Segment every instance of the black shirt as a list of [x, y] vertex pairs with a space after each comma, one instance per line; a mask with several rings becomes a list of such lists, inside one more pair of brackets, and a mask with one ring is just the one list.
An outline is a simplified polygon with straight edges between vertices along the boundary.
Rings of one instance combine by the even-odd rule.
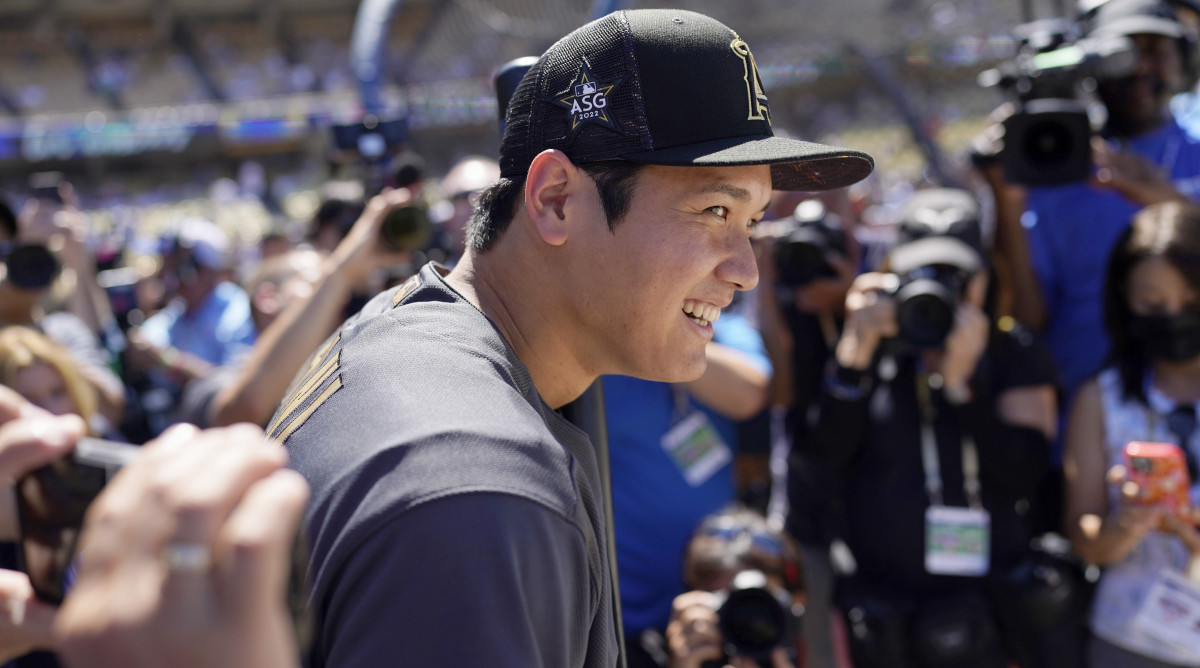
[[602, 497], [595, 455], [586, 435], [549, 408], [539, 397], [528, 371], [491, 321], [444, 282], [432, 264], [408, 282], [378, 295], [317, 352], [300, 375], [268, 431], [287, 445], [293, 467], [305, 476], [313, 490], [304, 522], [312, 544], [312, 599], [317, 619], [312, 666], [613, 666], [617, 656], [606, 555]]

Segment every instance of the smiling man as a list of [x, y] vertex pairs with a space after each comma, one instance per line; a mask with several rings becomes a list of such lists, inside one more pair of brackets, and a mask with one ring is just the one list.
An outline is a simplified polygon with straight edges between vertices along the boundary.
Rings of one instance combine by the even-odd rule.
[[312, 356], [267, 430], [290, 450], [292, 462], [314, 489], [305, 522], [312, 542], [313, 603], [318, 621], [311, 666], [613, 666], [618, 654], [598, 466], [588, 437], [554, 411], [580, 395], [600, 374], [621, 374], [661, 381], [689, 381], [702, 375], [713, 323], [738, 291], [754, 288], [758, 275], [749, 237], [774, 188], [812, 190], [842, 187], [866, 177], [874, 164], [861, 152], [773, 137], [768, 103], [751, 50], [733, 30], [707, 17], [685, 11], [621, 11], [580, 28], [551, 47], [527, 73], [509, 105], [500, 157], [501, 179], [481, 195], [468, 231], [468, 250], [452, 272], [430, 264], [406, 284], [379, 295]]

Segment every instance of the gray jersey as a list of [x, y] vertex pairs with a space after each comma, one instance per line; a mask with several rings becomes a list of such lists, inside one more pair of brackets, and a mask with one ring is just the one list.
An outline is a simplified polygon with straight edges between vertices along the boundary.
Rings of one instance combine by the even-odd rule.
[[490, 320], [446, 284], [431, 264], [409, 282], [380, 294], [344, 325], [305, 365], [267, 431], [287, 445], [293, 467], [305, 476], [313, 491], [304, 522], [311, 544], [312, 602], [318, 622], [311, 666], [613, 666], [618, 658], [606, 557], [602, 498], [596, 459], [587, 436], [548, 407], [538, 395], [528, 371]]

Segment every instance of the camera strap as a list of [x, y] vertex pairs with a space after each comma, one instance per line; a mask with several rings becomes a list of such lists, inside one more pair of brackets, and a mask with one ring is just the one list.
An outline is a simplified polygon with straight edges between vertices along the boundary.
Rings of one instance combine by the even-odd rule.
[[968, 507], [945, 506], [935, 427], [936, 413], [930, 390], [941, 386], [941, 376], [923, 371], [917, 374], [916, 387], [921, 410], [921, 451], [926, 490], [930, 503], [925, 514], [925, 569], [929, 574], [974, 577], [987, 575], [990, 565], [990, 515], [982, 504], [978, 452], [974, 439], [968, 434], [962, 435], [961, 442], [964, 489], [968, 502]]
[[[944, 506], [943, 483], [941, 478], [935, 424], [937, 413], [931, 395], [931, 374], [925, 372], [917, 373], [916, 388], [917, 396], [921, 411], [921, 450], [926, 490], [931, 506]], [[964, 490], [970, 509], [982, 509], [978, 448], [972, 436], [968, 433], [964, 433], [961, 439], [961, 456]]]

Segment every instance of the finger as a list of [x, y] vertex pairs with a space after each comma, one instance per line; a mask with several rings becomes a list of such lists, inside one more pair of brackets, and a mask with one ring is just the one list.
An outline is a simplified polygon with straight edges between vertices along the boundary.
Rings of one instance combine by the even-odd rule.
[[1127, 476], [1127, 470], [1125, 466], [1118, 464], [1110, 468], [1106, 473], [1106, 480], [1108, 484], [1115, 485], [1119, 484], [1125, 480]]
[[978, 272], [972, 277], [968, 283], [966, 291], [966, 302], [981, 310], [984, 306], [986, 297], [987, 280], [986, 275], [982, 272]]
[[92, 572], [107, 572], [123, 561], [157, 562], [161, 535], [170, 531], [172, 526], [170, 510], [164, 501], [151, 496], [151, 483], [156, 467], [191, 442], [198, 430], [192, 425], [176, 425], [166, 430], [161, 436], [145, 445], [137, 457], [118, 472], [87, 510], [80, 542], [81, 547], [79, 562], [80, 576]]
[[19, 417], [44, 417], [52, 415], [47, 411], [34, 405], [14, 390], [4, 385], [0, 385], [0, 424], [10, 421]]
[[771, 662], [772, 668], [795, 668], [794, 664], [790, 660], [786, 651], [781, 648], [776, 648], [771, 655]]
[[68, 453], [86, 432], [86, 423], [77, 415], [47, 416], [28, 417], [9, 421], [0, 426], [0, 482], [10, 482], [27, 473]]
[[252, 485], [221, 530], [217, 545], [218, 575], [223, 591], [222, 599], [227, 602], [230, 610], [253, 610], [264, 602], [282, 603], [291, 569], [301, 565], [294, 563], [293, 550], [301, 518], [309, 496], [309, 487], [301, 475], [289, 469], [280, 469]]
[[8, 570], [0, 570], [0, 660], [15, 657], [35, 648], [50, 649], [54, 643], [55, 608], [37, 599], [26, 574]]

